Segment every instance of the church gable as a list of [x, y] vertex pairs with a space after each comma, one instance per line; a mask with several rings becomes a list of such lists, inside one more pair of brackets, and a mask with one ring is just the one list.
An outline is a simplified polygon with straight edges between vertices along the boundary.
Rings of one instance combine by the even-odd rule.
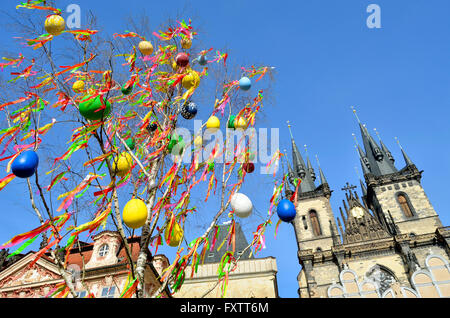
[[34, 253], [31, 253], [22, 259], [9, 267], [0, 273], [0, 291], [20, 286], [32, 284], [48, 282], [60, 279], [56, 266], [43, 258], [42, 258], [30, 267], [30, 265], [34, 259]]

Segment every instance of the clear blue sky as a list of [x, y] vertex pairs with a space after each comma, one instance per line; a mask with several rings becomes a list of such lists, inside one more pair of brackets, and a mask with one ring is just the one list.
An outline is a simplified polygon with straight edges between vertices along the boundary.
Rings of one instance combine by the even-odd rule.
[[[119, 1], [58, 1], [58, 8], [64, 8], [70, 3], [80, 4], [82, 10], [92, 10], [107, 33], [123, 33], [126, 18], [145, 11], [150, 18], [151, 26], [157, 27], [169, 17], [192, 18], [194, 27], [199, 26], [203, 32], [199, 36], [208, 47], [227, 48], [234, 63], [245, 65], [260, 63], [277, 67], [276, 81], [272, 92], [273, 102], [265, 108], [265, 114], [258, 127], [280, 127], [280, 149], [290, 150], [290, 140], [285, 120], [290, 120], [293, 125], [293, 133], [299, 147], [306, 143], [315, 168], [314, 154], [318, 154], [322, 168], [331, 187], [334, 191], [331, 199], [333, 209], [336, 215], [344, 195], [340, 189], [347, 182], [360, 185], [354, 167], [361, 171], [351, 134], [356, 133], [360, 141], [358, 126], [349, 106], [355, 106], [361, 119], [371, 131], [376, 128], [395, 158], [397, 168], [402, 168], [404, 163], [394, 137], [398, 137], [407, 153], [420, 170], [424, 170], [422, 184], [432, 204], [440, 216], [444, 225], [449, 225], [447, 182], [450, 178], [450, 156], [448, 119], [450, 114], [450, 62], [449, 21], [450, 2], [446, 0], [349, 1], [317, 0], [286, 1], [278, 2], [261, 0], [193, 1], [147, 1], [141, 0]], [[281, 297], [297, 297], [297, 275], [300, 270], [294, 233], [291, 225], [281, 224], [277, 239], [273, 239], [274, 225], [266, 231], [267, 248], [257, 256], [274, 256], [277, 260], [279, 293]], [[38, 223], [32, 217], [31, 206], [21, 195], [26, 189], [23, 183], [0, 191], [0, 201], [3, 215], [0, 227], [0, 241], [5, 242], [14, 235], [28, 230]], [[250, 196], [261, 216], [266, 214], [273, 186], [269, 177], [253, 176], [258, 182], [252, 182], [241, 191]], [[381, 8], [381, 29], [370, 29], [366, 26], [367, 6], [376, 2]], [[260, 219], [256, 217], [241, 222], [248, 238]], [[3, 4], [2, 9], [13, 14], [18, 1], [6, 0]], [[0, 38], [5, 45], [10, 37], [3, 33]], [[172, 251], [161, 250], [170, 256]]]

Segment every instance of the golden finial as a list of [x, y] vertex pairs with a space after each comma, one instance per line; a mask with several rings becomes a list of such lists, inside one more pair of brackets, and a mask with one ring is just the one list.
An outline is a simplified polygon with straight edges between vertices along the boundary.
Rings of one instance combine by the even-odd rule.
[[359, 117], [357, 115], [356, 110], [352, 105], [351, 108], [359, 124], [360, 122], [361, 124]]
[[287, 122], [289, 131], [292, 139], [294, 139], [292, 134], [291, 127], [289, 120]]

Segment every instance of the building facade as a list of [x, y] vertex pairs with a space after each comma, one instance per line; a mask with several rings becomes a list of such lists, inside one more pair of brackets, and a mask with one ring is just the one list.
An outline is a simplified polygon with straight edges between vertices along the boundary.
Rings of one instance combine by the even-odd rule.
[[[224, 297], [229, 298], [277, 298], [278, 296], [276, 259], [274, 257], [256, 258], [251, 255], [249, 245], [239, 223], [236, 223], [236, 258], [240, 257], [236, 264], [236, 268], [229, 274], [227, 285], [226, 293]], [[196, 271], [191, 278], [192, 267], [188, 266], [185, 271], [186, 275], [184, 282], [179, 291], [173, 295], [178, 298], [218, 298], [222, 297], [223, 282], [218, 282], [218, 271], [220, 262], [227, 250], [225, 245], [219, 250], [214, 249], [207, 252], [204, 263], [199, 265]], [[226, 239], [227, 229], [228, 225], [221, 224], [217, 241], [218, 246]], [[212, 236], [210, 236], [208, 241], [212, 242]]]
[[[71, 249], [67, 257], [67, 271], [71, 274], [77, 295], [81, 298], [93, 297], [100, 298], [118, 298], [126, 286], [129, 270], [126, 253], [120, 236], [117, 232], [109, 231], [105, 231], [93, 236], [93, 243], [80, 242]], [[34, 264], [35, 253], [31, 251], [25, 255], [22, 255], [5, 267], [0, 273], [0, 298], [37, 298], [46, 297], [54, 288], [58, 284], [64, 282], [54, 261], [49, 254], [45, 254]], [[161, 286], [158, 278], [162, 272], [170, 263], [164, 255], [155, 255], [147, 264], [145, 275], [145, 296], [149, 296]], [[131, 250], [132, 259], [136, 262], [139, 252], [139, 237], [134, 237], [127, 239]], [[170, 297], [170, 292], [167, 288], [163, 293], [163, 297]], [[68, 297], [73, 297], [70, 293]]]
[[[302, 268], [298, 276], [299, 298], [328, 297], [450, 297], [450, 270], [449, 261], [450, 227], [444, 227], [421, 185], [422, 174], [401, 147], [405, 166], [399, 170], [394, 165], [395, 159], [382, 141], [376, 142], [363, 124], [359, 123], [364, 151], [357, 142], [357, 148], [365, 181], [360, 180], [361, 196], [355, 191], [356, 187], [348, 184], [343, 188], [346, 198], [339, 209], [340, 218], [336, 218], [330, 203], [331, 190], [322, 170], [319, 166], [320, 186], [315, 184], [315, 172], [308, 157], [305, 163], [296, 145], [291, 132], [293, 165], [288, 164], [290, 184], [295, 185], [297, 177], [301, 179], [295, 204], [297, 213], [292, 223], [298, 245], [298, 259]], [[294, 201], [293, 190], [288, 189], [286, 195]]]

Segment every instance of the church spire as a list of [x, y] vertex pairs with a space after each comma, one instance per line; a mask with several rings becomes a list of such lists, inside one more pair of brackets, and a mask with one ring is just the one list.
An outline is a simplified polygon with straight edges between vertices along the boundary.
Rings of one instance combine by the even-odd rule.
[[319, 173], [320, 179], [321, 184], [326, 184], [328, 183], [321, 168], [319, 160], [317, 155], [315, 155], [318, 165], [319, 169]]
[[389, 161], [393, 164], [395, 161], [391, 153], [382, 141], [380, 136], [376, 128], [374, 128], [374, 130], [379, 140], [379, 142], [381, 146], [382, 152], [388, 157]]
[[365, 155], [367, 158], [370, 165], [370, 172], [376, 176], [380, 176], [397, 172], [397, 170], [394, 166], [392, 162], [384, 151], [382, 151], [378, 145], [374, 140], [370, 134], [365, 126], [361, 123], [359, 119], [356, 115], [356, 111], [352, 106], [352, 109], [358, 121], [359, 127], [360, 127], [361, 135], [365, 151]]
[[314, 169], [313, 169], [308, 155], [307, 148], [306, 144], [304, 145], [307, 161], [307, 169], [310, 174], [312, 180], [315, 181], [316, 177]]
[[361, 179], [359, 179], [362, 192], [363, 193], [363, 197], [366, 197], [367, 195], [367, 187], [366, 189], [365, 185]]
[[407, 166], [414, 165], [410, 158], [407, 155], [400, 143], [397, 137], [395, 137], [395, 139], [400, 148], [404, 159]]
[[315, 190], [315, 185], [310, 173], [310, 172], [306, 167], [305, 163], [297, 147], [294, 139], [292, 134], [291, 127], [288, 120], [288, 127], [290, 132], [291, 138], [292, 147], [293, 169], [301, 179], [300, 188], [300, 192], [304, 193], [305, 192], [309, 192]]
[[357, 141], [355, 134], [352, 134], [355, 141], [355, 147], [359, 155], [361, 165], [363, 172], [364, 175], [370, 173], [370, 164], [368, 159], [365, 154], [360, 147]]

